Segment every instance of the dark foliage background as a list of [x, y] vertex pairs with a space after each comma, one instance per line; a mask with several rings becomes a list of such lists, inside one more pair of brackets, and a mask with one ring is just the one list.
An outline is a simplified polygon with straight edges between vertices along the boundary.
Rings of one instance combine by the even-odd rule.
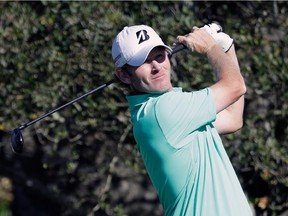
[[[223, 136], [224, 143], [239, 177], [256, 215], [287, 215], [288, 177], [287, 137], [288, 133], [288, 59], [287, 55], [288, 3], [284, 1], [212, 2], [201, 1], [135, 2], [76, 2], [61, 1], [13, 2], [0, 1], [0, 159], [0, 215], [40, 216], [57, 215], [144, 215], [163, 215], [163, 211], [137, 151], [131, 131], [132, 127], [129, 120], [129, 112], [123, 89], [118, 85], [110, 86], [102, 92], [88, 97], [22, 131], [25, 141], [25, 147], [23, 155], [16, 155], [11, 151], [9, 132], [14, 128], [36, 118], [42, 114], [77, 97], [111, 79], [114, 67], [111, 58], [111, 44], [114, 37], [125, 25], [146, 24], [155, 28], [166, 43], [172, 45], [177, 35], [188, 33], [193, 25], [201, 26], [212, 21], [218, 21], [226, 32], [234, 38], [241, 68], [246, 80], [248, 91], [246, 95], [245, 122], [243, 129], [234, 134]], [[214, 78], [207, 60], [183, 50], [172, 58], [173, 70], [173, 82], [187, 90], [201, 88], [211, 84]]]

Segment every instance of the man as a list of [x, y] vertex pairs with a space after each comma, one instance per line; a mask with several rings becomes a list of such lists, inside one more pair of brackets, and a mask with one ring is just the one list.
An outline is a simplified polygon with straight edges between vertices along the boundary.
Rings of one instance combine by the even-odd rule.
[[127, 96], [130, 108], [134, 136], [152, 182], [156, 189], [166, 215], [183, 216], [201, 215], [206, 216], [242, 216], [251, 215], [250, 208], [230, 161], [225, 151], [219, 134], [230, 133], [236, 131], [242, 127], [242, 120], [244, 96], [246, 89], [244, 81], [240, 71], [232, 40], [227, 34], [219, 32], [219, 28], [215, 23], [201, 28], [194, 27], [189, 34], [177, 37], [177, 43], [182, 43], [194, 52], [199, 53], [208, 58], [218, 78], [214, 85], [198, 91], [183, 92], [181, 88], [176, 88], [172, 86], [170, 78], [170, 63], [168, 55], [172, 48], [165, 45], [157, 33], [151, 28], [145, 25], [125, 27], [114, 39], [112, 47], [112, 56], [116, 66], [115, 75], [124, 83], [130, 86], [131, 94]]

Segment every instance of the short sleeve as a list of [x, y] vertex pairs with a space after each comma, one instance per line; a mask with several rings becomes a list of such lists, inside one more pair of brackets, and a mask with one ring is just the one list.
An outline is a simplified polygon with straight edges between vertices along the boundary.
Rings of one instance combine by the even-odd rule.
[[173, 91], [163, 95], [160, 97], [155, 106], [156, 112], [156, 118], [161, 129], [163, 133], [166, 138], [171, 144], [176, 146], [178, 141], [182, 140], [190, 134], [208, 124], [212, 123], [216, 118], [216, 111], [215, 104], [212, 92], [209, 87], [198, 91], [189, 92]]

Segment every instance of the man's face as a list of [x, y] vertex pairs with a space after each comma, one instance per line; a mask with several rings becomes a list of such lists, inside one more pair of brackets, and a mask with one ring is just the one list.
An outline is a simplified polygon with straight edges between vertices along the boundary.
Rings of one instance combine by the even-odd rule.
[[130, 66], [127, 67], [125, 72], [128, 73], [129, 79], [128, 83], [131, 87], [134, 93], [147, 93], [162, 92], [172, 90], [172, 87], [170, 73], [171, 66], [166, 49], [163, 47], [157, 47], [152, 50], [144, 63], [138, 67]]

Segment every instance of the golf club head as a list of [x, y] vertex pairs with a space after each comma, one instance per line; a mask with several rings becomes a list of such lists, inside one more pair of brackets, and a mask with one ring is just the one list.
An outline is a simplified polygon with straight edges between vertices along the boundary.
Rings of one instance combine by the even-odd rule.
[[15, 128], [11, 133], [11, 145], [13, 152], [20, 154], [22, 153], [24, 144], [24, 140], [20, 129], [19, 128]]

